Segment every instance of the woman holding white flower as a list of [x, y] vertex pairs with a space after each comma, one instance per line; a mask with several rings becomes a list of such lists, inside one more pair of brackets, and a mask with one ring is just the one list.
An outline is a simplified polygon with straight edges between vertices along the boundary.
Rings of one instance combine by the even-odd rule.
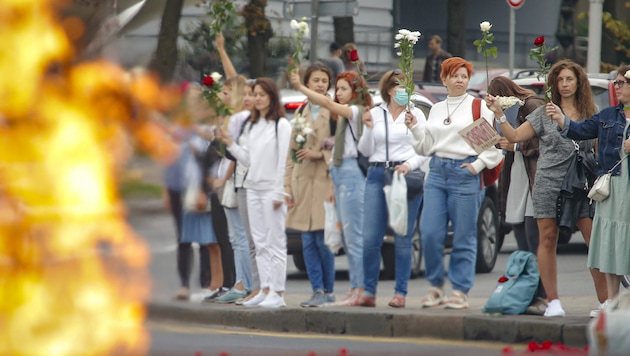
[[336, 305], [354, 306], [358, 305], [364, 286], [363, 253], [363, 223], [365, 179], [358, 164], [357, 140], [361, 137], [363, 129], [360, 119], [366, 107], [370, 107], [373, 101], [367, 91], [367, 85], [363, 78], [353, 71], [345, 71], [337, 77], [335, 100], [316, 92], [303, 85], [297, 72], [293, 71], [290, 78], [294, 87], [304, 93], [313, 105], [321, 105], [322, 109], [330, 111], [337, 122], [330, 174], [332, 179], [327, 199], [335, 202], [338, 220], [342, 228], [344, 249], [348, 257], [349, 271], [351, 289], [346, 298]]
[[[294, 154], [287, 156], [284, 186], [286, 195], [285, 200], [288, 207], [287, 227], [301, 231], [302, 247], [305, 264], [313, 294], [310, 299], [301, 303], [301, 307], [316, 307], [335, 301], [334, 292], [335, 269], [334, 256], [324, 241], [325, 212], [324, 204], [331, 182], [328, 167], [331, 151], [322, 149], [322, 142], [331, 136], [330, 121], [330, 111], [326, 108], [309, 101], [298, 112], [292, 123], [293, 128], [290, 149]], [[332, 71], [322, 63], [314, 63], [308, 67], [304, 76], [306, 87], [320, 95], [326, 95], [331, 85]]]
[[250, 227], [256, 248], [256, 259], [262, 291], [251, 299], [243, 303], [244, 306], [276, 308], [286, 306], [283, 295], [286, 282], [286, 261], [287, 257], [285, 223], [287, 210], [284, 200], [283, 182], [289, 145], [291, 126], [284, 116], [284, 110], [280, 102], [279, 93], [275, 81], [270, 78], [258, 78], [254, 86], [254, 110], [244, 133], [244, 144], [236, 144], [229, 133], [217, 127], [217, 137], [225, 143], [229, 152], [242, 164], [249, 167], [244, 183], [247, 193], [247, 203]]
[[[409, 96], [401, 82], [404, 78], [404, 73], [399, 69], [386, 72], [378, 84], [384, 102], [363, 115], [363, 121], [366, 127], [359, 143], [360, 152], [369, 158], [370, 166], [368, 170], [365, 191], [365, 209], [363, 226], [364, 240], [364, 252], [363, 256], [365, 275], [365, 290], [360, 305], [371, 307], [375, 307], [377, 287], [380, 269], [381, 249], [388, 222], [388, 210], [384, 192], [386, 169], [393, 169], [403, 175], [420, 168], [426, 157], [419, 156], [414, 152], [410, 135], [405, 124], [406, 117], [414, 117], [422, 125], [426, 120], [421, 110], [412, 106], [408, 111]], [[420, 194], [407, 199], [408, 225], [407, 233], [403, 235], [395, 234], [394, 238], [395, 258], [395, 278], [394, 295], [388, 305], [397, 308], [405, 308], [408, 282], [410, 277], [412, 256], [412, 236], [423, 196]]]
[[[429, 293], [422, 300], [422, 307], [433, 307], [445, 304], [446, 308], [465, 309], [469, 307], [468, 294], [474, 283], [477, 251], [477, 215], [484, 196], [480, 174], [484, 168], [493, 168], [500, 164], [503, 158], [501, 151], [493, 147], [479, 154], [465, 142], [458, 132], [474, 122], [473, 105], [474, 97], [467, 93], [468, 84], [472, 70], [472, 64], [459, 57], [452, 57], [442, 63], [441, 79], [448, 91], [448, 98], [433, 105], [426, 125], [418, 125], [415, 118], [408, 118], [406, 122], [412, 134], [414, 150], [419, 154], [431, 156], [429, 173], [424, 186], [424, 199], [432, 204], [423, 210], [420, 225], [427, 280], [432, 284]], [[445, 290], [444, 255], [444, 240], [447, 234], [449, 219], [453, 225], [454, 237], [447, 276], [453, 287], [452, 295], [447, 299]], [[481, 118], [491, 123], [494, 115], [484, 105], [480, 105]]]
[[[539, 232], [539, 243], [537, 255], [541, 279], [547, 296], [548, 304], [544, 315], [548, 317], [564, 317], [565, 312], [559, 299], [557, 284], [557, 265], [556, 252], [559, 229], [556, 219], [556, 199], [559, 195], [562, 184], [568, 168], [574, 158], [575, 144], [571, 140], [561, 136], [555, 124], [547, 117], [544, 107], [540, 107], [530, 114], [525, 122], [515, 129], [508, 123], [498, 100], [490, 94], [486, 97], [487, 105], [497, 118], [503, 135], [511, 142], [521, 142], [536, 136], [540, 143], [540, 150], [532, 193], [532, 201]], [[582, 67], [569, 60], [561, 60], [552, 66], [547, 77], [547, 84], [550, 89], [552, 102], [558, 103], [563, 113], [573, 121], [582, 122], [596, 113], [596, 109], [588, 78]], [[578, 219], [576, 224], [583, 236], [588, 247], [590, 243], [592, 220], [590, 201], [585, 194], [575, 207]], [[599, 302], [604, 303], [607, 297], [605, 276], [596, 269], [590, 269]], [[594, 148], [594, 140], [579, 141], [579, 149], [586, 152]]]

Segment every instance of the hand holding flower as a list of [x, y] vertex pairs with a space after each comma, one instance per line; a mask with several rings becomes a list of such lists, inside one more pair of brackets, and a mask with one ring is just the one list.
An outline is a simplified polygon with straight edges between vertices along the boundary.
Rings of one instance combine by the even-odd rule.
[[485, 98], [486, 104], [489, 109], [495, 114], [495, 118], [499, 118], [503, 116], [504, 114], [499, 100], [495, 97], [490, 94], [487, 94]]
[[228, 133], [219, 126], [217, 126], [215, 130], [215, 134], [216, 138], [220, 140], [221, 142], [225, 143], [226, 146], [231, 146], [233, 142], [233, 140]]
[[411, 112], [407, 111], [405, 115], [405, 125], [410, 129], [414, 127], [417, 123], [417, 119], [416, 118]]
[[372, 116], [370, 111], [367, 111], [363, 114], [362, 119], [362, 120], [366, 127], [371, 128], [369, 129], [373, 128], [373, 121]]
[[218, 51], [224, 51], [225, 49], [225, 39], [222, 33], [220, 31], [215, 37], [215, 42], [217, 50]]
[[564, 127], [564, 115], [562, 114], [562, 110], [555, 104], [552, 102], [550, 102], [546, 104], [545, 109], [546, 115], [553, 120], [557, 122], [561, 129], [562, 128]]
[[301, 78], [297, 69], [295, 69], [290, 72], [290, 76], [289, 78], [290, 82], [292, 85], [296, 90], [300, 90], [302, 86]]

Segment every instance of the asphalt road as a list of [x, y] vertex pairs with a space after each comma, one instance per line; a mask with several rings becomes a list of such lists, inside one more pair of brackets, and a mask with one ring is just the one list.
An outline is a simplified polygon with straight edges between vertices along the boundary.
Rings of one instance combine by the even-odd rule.
[[[504, 344], [484, 342], [461, 342], [422, 338], [387, 338], [334, 335], [274, 333], [239, 329], [228, 329], [212, 326], [149, 322], [147, 326], [151, 336], [151, 343], [149, 355], [179, 355], [202, 356], [217, 355], [226, 356], [251, 355], [262, 356], [266, 355], [281, 356], [337, 356], [402, 355], [447, 355], [451, 356], [462, 355], [500, 355], [506, 346]], [[515, 351], [523, 350], [524, 346], [517, 346]]]
[[[130, 217], [129, 221], [132, 226], [140, 235], [144, 237], [151, 252], [152, 258], [150, 266], [150, 273], [152, 277], [152, 298], [168, 299], [177, 291], [179, 284], [176, 272], [175, 241], [173, 223], [167, 212], [149, 215], [135, 215]], [[593, 309], [596, 304], [595, 293], [590, 274], [586, 268], [587, 251], [580, 234], [576, 233], [569, 244], [560, 246], [558, 250], [558, 278], [561, 297], [593, 295]], [[471, 298], [486, 298], [495, 288], [497, 279], [504, 273], [508, 255], [516, 249], [516, 243], [512, 236], [508, 234], [493, 271], [486, 274], [477, 274], [475, 284], [470, 293]], [[297, 270], [289, 257], [287, 271], [287, 293], [310, 294], [311, 289], [306, 273]], [[349, 288], [347, 273], [347, 261], [345, 256], [336, 257], [337, 278], [335, 288], [337, 296], [343, 296]], [[409, 282], [409, 298], [419, 298], [425, 295], [429, 287], [428, 282], [423, 278], [417, 278]], [[379, 283], [378, 290], [379, 294], [388, 297], [393, 293], [394, 281], [382, 279]], [[196, 264], [190, 281], [194, 291], [199, 287], [196, 283], [198, 279], [198, 267]]]

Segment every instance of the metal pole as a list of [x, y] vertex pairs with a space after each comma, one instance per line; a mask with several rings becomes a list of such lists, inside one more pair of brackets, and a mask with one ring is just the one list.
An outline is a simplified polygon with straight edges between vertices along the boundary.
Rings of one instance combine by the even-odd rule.
[[313, 0], [311, 4], [311, 29], [310, 33], [311, 37], [310, 42], [310, 53], [309, 57], [310, 63], [314, 63], [318, 59], [317, 52], [318, 28], [318, 21], [320, 0]]
[[588, 37], [587, 64], [587, 73], [600, 73], [601, 52], [602, 22], [603, 4], [604, 0], [590, 0], [589, 20]]
[[509, 74], [511, 78], [513, 76], [514, 68], [515, 46], [515, 21], [516, 23], [515, 14], [516, 10], [512, 7], [510, 7], [510, 14], [509, 37]]

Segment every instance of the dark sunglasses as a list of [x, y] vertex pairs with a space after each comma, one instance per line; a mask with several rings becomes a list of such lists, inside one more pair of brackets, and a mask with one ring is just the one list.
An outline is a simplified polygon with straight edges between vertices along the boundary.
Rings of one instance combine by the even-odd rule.
[[623, 86], [624, 84], [628, 84], [628, 81], [626, 80], [616, 80], [614, 81], [613, 82], [613, 83], [615, 87], [619, 87], [619, 88]]
[[394, 75], [400, 75], [402, 74], [402, 70], [398, 68], [392, 71], [388, 77], [387, 82], [388, 83], [389, 83]]

